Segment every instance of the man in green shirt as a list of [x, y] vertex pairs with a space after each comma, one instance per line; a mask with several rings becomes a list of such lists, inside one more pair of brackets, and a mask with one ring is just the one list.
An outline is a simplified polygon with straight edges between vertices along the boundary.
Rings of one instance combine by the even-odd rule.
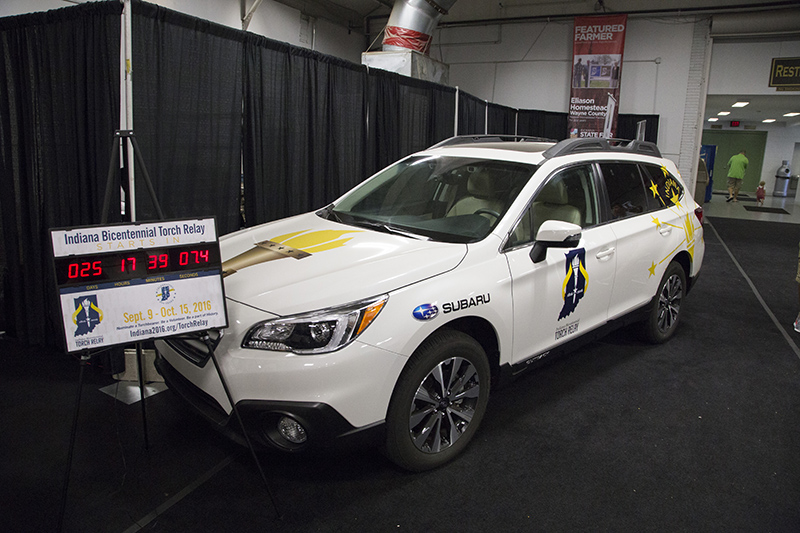
[[728, 186], [729, 196], [726, 201], [729, 202], [731, 201], [738, 202], [738, 195], [749, 162], [745, 154], [745, 150], [741, 150], [739, 153], [731, 157], [727, 163], [728, 171]]

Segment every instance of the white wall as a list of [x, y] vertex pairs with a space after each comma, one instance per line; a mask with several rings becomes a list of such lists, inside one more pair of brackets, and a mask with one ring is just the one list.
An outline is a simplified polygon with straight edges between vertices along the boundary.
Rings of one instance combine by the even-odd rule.
[[772, 58], [781, 57], [800, 57], [800, 41], [776, 41], [774, 42], [744, 42], [734, 43], [716, 42], [713, 47], [708, 94], [750, 95], [776, 95], [776, 89], [768, 86]]
[[[300, 12], [283, 4], [270, 0], [264, 0], [255, 13], [248, 27], [248, 31], [297, 46], [311, 48], [322, 53], [339, 57], [360, 64], [360, 56], [365, 46], [365, 38], [355, 32], [349, 32], [346, 28], [321, 20], [305, 21]], [[239, 0], [149, 0], [150, 2], [167, 8], [234, 28], [241, 29]], [[64, 0], [0, 0], [0, 17], [43, 11], [72, 6], [76, 2], [68, 2]]]
[[[572, 58], [573, 22], [513, 24], [475, 28], [445, 28], [437, 31], [431, 55], [450, 65], [450, 83], [477, 97], [512, 107], [567, 112]], [[660, 114], [659, 146], [664, 155], [678, 161], [695, 19], [652, 19], [628, 19], [623, 64], [619, 111], [628, 114]]]

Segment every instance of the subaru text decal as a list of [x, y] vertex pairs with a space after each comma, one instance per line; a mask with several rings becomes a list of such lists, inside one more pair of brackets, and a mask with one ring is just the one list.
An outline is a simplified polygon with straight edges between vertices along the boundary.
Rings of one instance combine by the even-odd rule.
[[413, 316], [418, 320], [424, 321], [433, 319], [437, 316], [439, 311], [437, 306], [432, 304], [423, 304], [416, 307], [413, 311]]
[[585, 268], [585, 249], [581, 248], [567, 252], [565, 260], [565, 267], [566, 273], [564, 281], [562, 285], [562, 296], [564, 304], [557, 320], [560, 320], [572, 313], [576, 308], [579, 302], [585, 294], [588, 286], [588, 274]]
[[480, 295], [467, 299], [463, 299], [453, 302], [447, 302], [442, 305], [443, 313], [447, 314], [448, 313], [467, 309], [476, 306], [490, 303], [490, 292], [484, 295]]

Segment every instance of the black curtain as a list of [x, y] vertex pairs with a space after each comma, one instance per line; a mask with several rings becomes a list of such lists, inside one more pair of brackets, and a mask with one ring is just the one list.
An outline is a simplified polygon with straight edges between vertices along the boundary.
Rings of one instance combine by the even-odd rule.
[[382, 168], [407, 155], [427, 148], [454, 135], [455, 126], [455, 89], [453, 88], [377, 69], [371, 69], [369, 73], [370, 95], [369, 117], [370, 131], [370, 145], [374, 151], [375, 170]]
[[487, 102], [462, 91], [459, 91], [459, 97], [458, 114], [459, 112], [458, 131], [458, 135], [478, 135], [486, 133], [486, 114]]
[[488, 103], [488, 134], [497, 134], [514, 135], [516, 130], [516, 122], [517, 110], [513, 108], [492, 103]]
[[30, 344], [61, 345], [60, 313], [51, 262], [50, 228], [99, 223], [114, 130], [118, 129], [119, 105], [119, 54], [121, 5], [117, 2], [99, 2], [46, 12], [0, 19], [0, 176], [3, 192], [0, 196], [3, 244], [8, 267], [4, 277], [4, 309], [6, 332]]
[[618, 117], [616, 137], [623, 139], [636, 139], [637, 123], [642, 120], [646, 121], [645, 130], [645, 140], [650, 142], [657, 143], [658, 137], [659, 119], [659, 115], [647, 115], [625, 114], [619, 114]]
[[[134, 130], [159, 202], [167, 219], [216, 215], [219, 233], [223, 234], [240, 228], [242, 75], [243, 32], [186, 15], [152, 4], [134, 2], [132, 25], [133, 59]], [[137, 172], [136, 185], [137, 220], [150, 220], [158, 218], [143, 182]]]
[[245, 47], [244, 176], [246, 223], [250, 226], [322, 207], [361, 181], [367, 173], [366, 148], [366, 67], [254, 35], [248, 34]]
[[535, 110], [519, 110], [518, 125], [517, 131], [519, 135], [539, 137], [556, 140], [561, 140], [567, 138], [568, 122], [568, 117], [567, 113], [563, 113]]

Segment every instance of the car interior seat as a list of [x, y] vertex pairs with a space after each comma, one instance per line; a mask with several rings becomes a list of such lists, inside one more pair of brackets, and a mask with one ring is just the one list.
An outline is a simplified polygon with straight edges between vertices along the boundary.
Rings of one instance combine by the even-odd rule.
[[533, 231], [532, 236], [534, 239], [539, 228], [544, 221], [551, 220], [557, 220], [572, 223], [581, 226], [583, 217], [579, 209], [573, 205], [569, 205], [569, 201], [566, 187], [563, 181], [551, 181], [540, 191], [531, 207], [532, 211]]
[[[475, 214], [478, 210], [485, 209], [500, 214], [504, 211], [504, 202], [497, 197], [495, 189], [494, 176], [490, 173], [484, 170], [476, 170], [469, 175], [467, 182], [467, 196], [461, 198], [450, 208], [447, 214], [448, 217], [463, 215]], [[491, 222], [495, 222], [495, 217], [487, 213], [482, 213], [482, 216], [489, 218]]]

